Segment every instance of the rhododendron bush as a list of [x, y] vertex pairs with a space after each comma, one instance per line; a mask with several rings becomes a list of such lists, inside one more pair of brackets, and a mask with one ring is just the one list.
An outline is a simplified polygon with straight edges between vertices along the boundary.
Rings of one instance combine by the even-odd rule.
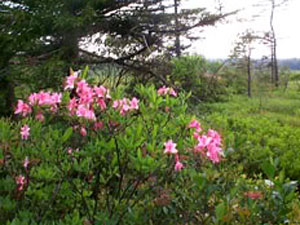
[[257, 201], [264, 196], [243, 188], [232, 191], [238, 179], [235, 175], [226, 172], [223, 147], [222, 138], [216, 130], [204, 128], [196, 118], [187, 113], [186, 96], [170, 87], [138, 86], [136, 90], [136, 96], [128, 96], [120, 90], [110, 91], [108, 87], [86, 82], [84, 74], [72, 71], [63, 84], [64, 92], [58, 93], [44, 90], [30, 95], [27, 99], [18, 100], [15, 111], [19, 122], [0, 121], [0, 139], [1, 143], [0, 160], [0, 220], [8, 224], [33, 224], [37, 223], [48, 224], [58, 223], [69, 224], [142, 224], [147, 223], [158, 224], [209, 223], [220, 221], [227, 213], [224, 200], [226, 192], [233, 198], [239, 190], [243, 199], [247, 200], [250, 196], [258, 196], [253, 201]]

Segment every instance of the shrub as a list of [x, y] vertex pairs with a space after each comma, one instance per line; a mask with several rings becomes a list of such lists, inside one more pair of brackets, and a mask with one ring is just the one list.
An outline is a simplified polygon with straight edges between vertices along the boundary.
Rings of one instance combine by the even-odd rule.
[[[72, 72], [65, 82], [65, 93], [41, 92], [31, 94], [27, 101], [19, 100], [15, 112], [23, 118], [18, 122], [0, 119], [0, 142], [1, 146], [0, 157], [0, 221], [6, 224], [143, 224], [200, 224], [224, 223], [237, 224], [243, 221], [281, 222], [287, 219], [295, 200], [294, 187], [286, 185], [284, 176], [277, 183], [272, 163], [264, 166], [266, 173], [275, 184], [270, 190], [265, 190], [265, 185], [258, 181], [252, 181], [240, 175], [240, 169], [227, 167], [224, 161], [221, 138], [217, 131], [203, 129], [198, 121], [187, 113], [186, 96], [177, 93], [171, 88], [163, 87], [158, 90], [152, 86], [147, 87], [141, 86], [136, 88], [137, 97], [125, 97], [121, 91], [111, 92], [104, 86], [90, 86], [85, 80], [86, 71], [79, 76]], [[280, 202], [276, 206], [271, 202], [274, 190], [280, 194]], [[271, 216], [265, 217], [263, 213], [272, 209]], [[287, 190], [280, 191], [284, 185], [291, 187]], [[255, 204], [262, 201], [260, 205]]]
[[186, 57], [175, 58], [171, 60], [172, 67], [172, 71], [170, 77], [177, 87], [186, 91], [191, 91], [193, 96], [190, 100], [195, 102], [204, 101], [208, 102], [211, 101], [218, 101], [223, 99], [222, 96], [226, 95], [226, 91], [225, 87], [224, 82], [221, 77], [216, 74], [213, 68], [217, 66], [209, 62], [200, 56], [184, 56]]

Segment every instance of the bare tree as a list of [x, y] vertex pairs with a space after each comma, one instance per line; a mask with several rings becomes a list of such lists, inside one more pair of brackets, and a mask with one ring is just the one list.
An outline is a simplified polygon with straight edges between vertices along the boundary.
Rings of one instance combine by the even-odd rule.
[[285, 4], [288, 0], [283, 0], [279, 1], [275, 0], [268, 0], [271, 4], [270, 23], [270, 31], [269, 40], [271, 44], [270, 46], [271, 48], [271, 79], [275, 84], [276, 87], [280, 86], [279, 85], [279, 73], [277, 55], [277, 39], [275, 30], [274, 25], [274, 20], [275, 12], [276, 8], [277, 8]]
[[253, 47], [254, 42], [260, 39], [259, 35], [255, 35], [254, 31], [250, 30], [246, 30], [245, 32], [240, 34], [234, 48], [233, 53], [231, 56], [235, 65], [241, 69], [245, 69], [246, 67], [247, 75], [247, 83], [248, 97], [250, 98], [252, 95], [252, 84], [251, 86], [252, 80], [252, 62], [251, 58]]

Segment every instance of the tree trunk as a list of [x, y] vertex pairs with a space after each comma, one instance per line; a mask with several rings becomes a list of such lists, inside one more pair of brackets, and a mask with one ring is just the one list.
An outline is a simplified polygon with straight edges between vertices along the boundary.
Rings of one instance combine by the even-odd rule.
[[252, 53], [249, 53], [247, 57], [247, 66], [248, 82], [248, 97], [250, 98], [252, 97], [251, 86], [251, 78], [252, 80], [251, 75], [251, 58], [250, 54]]
[[271, 32], [272, 43], [271, 56], [272, 75], [272, 77], [277, 88], [279, 85], [279, 74], [278, 69], [277, 52], [277, 41], [274, 27], [273, 23], [275, 8], [275, 0], [271, 0], [272, 7], [271, 8], [270, 22]]
[[180, 38], [180, 33], [178, 31], [179, 27], [178, 16], [178, 0], [174, 0], [175, 20], [175, 33], [176, 37], [175, 44], [175, 52], [177, 57], [180, 57], [181, 55]]

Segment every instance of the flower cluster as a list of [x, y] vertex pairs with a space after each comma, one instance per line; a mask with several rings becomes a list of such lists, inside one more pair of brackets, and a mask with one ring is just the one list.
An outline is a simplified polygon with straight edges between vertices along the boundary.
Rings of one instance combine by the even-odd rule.
[[131, 100], [124, 98], [119, 100], [115, 100], [112, 107], [120, 112], [121, 115], [124, 115], [129, 112], [133, 110], [137, 110], [139, 109], [138, 102], [139, 104], [139, 100], [137, 98], [133, 97]]
[[21, 129], [20, 135], [21, 133], [21, 137], [23, 140], [27, 140], [30, 135], [30, 129], [28, 125], [24, 125]]
[[17, 190], [20, 191], [22, 191], [23, 190], [25, 185], [26, 185], [26, 180], [24, 176], [22, 175], [18, 175], [20, 176], [16, 177]]
[[[75, 116], [79, 118], [83, 118], [94, 123], [94, 130], [102, 129], [104, 126], [103, 122], [97, 121], [96, 114], [96, 110], [102, 112], [106, 110], [111, 99], [109, 89], [103, 86], [97, 86], [91, 87], [85, 80], [78, 77], [79, 72], [75, 72], [71, 71], [71, 74], [66, 79], [64, 89], [72, 92], [71, 93], [72, 97], [67, 104], [66, 107], [69, 116]], [[20, 114], [24, 117], [28, 116], [33, 111], [33, 107], [36, 106], [37, 108], [35, 119], [41, 122], [45, 121], [45, 118], [42, 112], [49, 107], [51, 112], [57, 112], [62, 101], [62, 93], [53, 93], [41, 91], [41, 92], [31, 94], [28, 99], [28, 104], [19, 99], [15, 112], [15, 114]], [[124, 98], [120, 100], [115, 100], [112, 105], [115, 110], [119, 111], [122, 116], [131, 111], [139, 109], [139, 100], [134, 97], [131, 100]], [[30, 128], [26, 125], [21, 128], [21, 135], [22, 139], [27, 140], [29, 136], [29, 132]], [[87, 136], [87, 131], [84, 125], [79, 130], [82, 136]]]
[[175, 171], [181, 171], [184, 167], [184, 165], [180, 162], [178, 152], [177, 148], [176, 150], [176, 145], [178, 145], [171, 140], [168, 140], [168, 141], [164, 143], [165, 148], [164, 153], [170, 155], [175, 155], [175, 160], [176, 162], [175, 167]]
[[173, 88], [168, 88], [170, 87], [162, 86], [164, 87], [159, 88], [157, 92], [159, 95], [170, 95], [174, 97], [177, 97], [177, 94]]
[[14, 113], [17, 114], [22, 114], [23, 117], [25, 117], [32, 112], [32, 110], [31, 106], [30, 106], [22, 101], [23, 100], [18, 100], [17, 107]]
[[214, 130], [210, 129], [208, 130], [206, 134], [202, 134], [202, 136], [200, 133], [202, 130], [198, 121], [194, 120], [193, 119], [188, 126], [188, 128], [195, 129], [195, 131], [193, 135], [194, 137], [198, 142], [198, 143], [194, 148], [195, 152], [198, 152], [207, 157], [214, 163], [219, 163], [223, 154], [223, 151], [221, 147], [221, 138], [218, 132]]

